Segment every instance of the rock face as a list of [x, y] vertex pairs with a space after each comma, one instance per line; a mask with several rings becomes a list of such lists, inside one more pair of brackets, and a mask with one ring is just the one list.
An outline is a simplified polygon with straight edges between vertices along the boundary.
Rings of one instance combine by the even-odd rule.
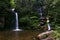
[[55, 40], [55, 38], [51, 37], [50, 36], [51, 33], [55, 31], [52, 30], [51, 31], [47, 31], [42, 33], [37, 36], [38, 39], [43, 40]]
[[3, 28], [4, 26], [5, 21], [4, 17], [0, 17], [0, 28]]

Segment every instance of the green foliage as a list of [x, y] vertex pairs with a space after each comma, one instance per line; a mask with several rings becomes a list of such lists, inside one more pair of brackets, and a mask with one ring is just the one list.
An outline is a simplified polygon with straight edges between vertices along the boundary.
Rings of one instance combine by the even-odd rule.
[[[39, 26], [38, 26], [40, 21], [39, 20], [39, 16], [40, 18], [38, 11], [37, 12], [38, 9], [42, 4], [46, 6], [45, 13], [44, 12], [45, 17], [54, 18], [52, 20], [54, 21], [50, 22], [50, 24], [53, 30], [54, 29], [55, 29], [59, 31], [60, 21], [60, 0], [44, 0], [44, 2], [43, 4], [42, 2], [43, 0], [37, 0], [39, 1], [35, 0], [0, 0], [0, 14], [1, 16], [5, 16], [6, 20], [6, 24], [8, 25], [5, 26], [11, 26], [9, 24], [12, 24], [9, 22], [11, 22], [13, 18], [11, 17], [13, 17], [11, 13], [10, 8], [14, 8], [12, 7], [16, 8], [17, 11], [19, 15], [19, 26], [23, 27], [24, 29], [26, 27], [31, 28], [31, 27], [35, 28], [39, 28]], [[55, 28], [56, 26], [54, 25], [57, 25], [57, 29]], [[51, 20], [50, 19], [50, 21], [51, 21]]]
[[10, 4], [12, 8], [15, 8], [16, 7], [15, 0], [10, 0]]
[[57, 40], [60, 40], [60, 35], [58, 31], [54, 31], [51, 35], [53, 37]]

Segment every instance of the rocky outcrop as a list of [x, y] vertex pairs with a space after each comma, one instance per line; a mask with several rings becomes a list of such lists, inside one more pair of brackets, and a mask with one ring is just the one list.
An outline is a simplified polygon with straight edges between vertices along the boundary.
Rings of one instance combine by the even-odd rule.
[[50, 34], [54, 32], [52, 29], [51, 31], [47, 31], [39, 34], [37, 37], [38, 39], [43, 40], [55, 40], [55, 38], [50, 36]]
[[4, 17], [0, 17], [0, 28], [3, 28], [5, 23], [5, 18]]

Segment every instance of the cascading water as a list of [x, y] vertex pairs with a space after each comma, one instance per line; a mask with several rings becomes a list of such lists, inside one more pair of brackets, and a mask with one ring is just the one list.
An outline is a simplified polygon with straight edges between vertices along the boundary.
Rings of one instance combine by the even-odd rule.
[[[41, 15], [40, 19], [42, 19], [41, 22], [43, 20], [43, 16], [44, 10], [43, 5], [41, 8], [40, 6], [39, 13], [40, 17]], [[49, 18], [47, 18], [47, 21], [48, 31], [52, 30], [51, 29], [49, 22]]]
[[18, 22], [18, 14], [19, 13], [15, 12], [16, 20], [16, 29], [12, 30], [15, 31], [21, 31], [21, 29], [19, 29]]
[[39, 11], [39, 15], [42, 16], [43, 16], [43, 7], [40, 7]]
[[48, 31], [52, 30], [51, 29], [49, 22], [47, 25], [48, 25]]
[[19, 14], [15, 13], [16, 17], [16, 29], [19, 29], [18, 24], [18, 15]]
[[16, 28], [12, 31], [22, 31], [22, 29], [19, 29], [18, 22], [18, 13], [13, 11], [15, 10], [13, 7], [12, 11], [15, 13], [16, 19], [16, 27], [15, 25]]
[[48, 31], [52, 30], [51, 29], [49, 22], [49, 18], [47, 18], [47, 21]]

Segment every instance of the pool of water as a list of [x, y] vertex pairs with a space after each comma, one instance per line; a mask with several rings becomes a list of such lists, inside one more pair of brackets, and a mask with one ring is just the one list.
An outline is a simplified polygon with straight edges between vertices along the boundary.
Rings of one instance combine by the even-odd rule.
[[34, 31], [26, 30], [24, 31], [19, 31], [21, 32], [17, 31], [19, 32], [13, 31], [0, 31], [0, 40], [36, 40], [35, 37], [41, 32], [37, 31]]

